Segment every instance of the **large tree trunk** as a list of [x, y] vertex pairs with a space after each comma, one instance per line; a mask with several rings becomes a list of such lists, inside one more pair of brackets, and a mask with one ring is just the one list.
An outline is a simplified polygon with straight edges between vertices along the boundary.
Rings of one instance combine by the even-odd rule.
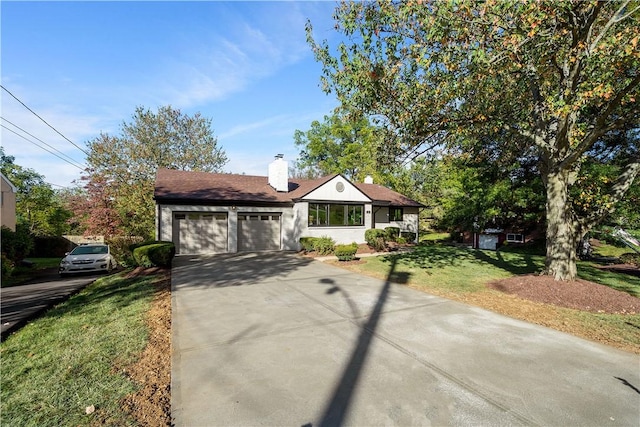
[[577, 273], [576, 263], [577, 259], [576, 246], [579, 236], [578, 224], [574, 217], [568, 193], [570, 173], [564, 170], [547, 173], [546, 182], [547, 199], [546, 204], [547, 229], [546, 234], [546, 249], [545, 274], [553, 276], [557, 280], [567, 281], [576, 279]]

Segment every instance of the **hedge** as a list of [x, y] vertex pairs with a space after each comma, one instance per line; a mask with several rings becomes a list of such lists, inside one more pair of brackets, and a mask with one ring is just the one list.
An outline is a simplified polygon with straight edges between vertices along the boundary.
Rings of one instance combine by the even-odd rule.
[[[386, 233], [385, 231], [378, 228], [370, 228], [364, 232], [364, 240], [368, 243], [366, 244], [373, 248], [380, 249], [380, 250], [384, 249], [384, 240]], [[380, 243], [380, 239], [382, 239], [382, 248], [378, 247]]]
[[411, 242], [411, 243], [415, 242], [417, 235], [415, 232], [403, 231], [400, 234], [400, 236], [404, 238], [407, 242]]
[[174, 242], [154, 242], [149, 244], [142, 244], [132, 245], [133, 249], [132, 251], [134, 259], [137, 265], [144, 267], [152, 267], [156, 266], [161, 267], [171, 267], [172, 260], [176, 252]]
[[399, 227], [395, 227], [391, 226], [393, 227], [386, 227], [384, 230], [385, 235], [384, 236], [386, 241], [390, 241], [395, 242], [400, 235], [400, 229]]
[[316, 238], [310, 237], [301, 237], [300, 239], [300, 243], [303, 250], [307, 252], [312, 252], [314, 249], [314, 239]]
[[310, 252], [314, 251], [321, 255], [328, 255], [334, 252], [335, 242], [331, 237], [325, 236], [321, 237], [304, 237], [300, 238], [300, 242], [302, 247], [305, 251]]
[[354, 259], [357, 251], [358, 247], [357, 243], [354, 243], [346, 245], [336, 245], [334, 252], [335, 256], [341, 261], [350, 261]]

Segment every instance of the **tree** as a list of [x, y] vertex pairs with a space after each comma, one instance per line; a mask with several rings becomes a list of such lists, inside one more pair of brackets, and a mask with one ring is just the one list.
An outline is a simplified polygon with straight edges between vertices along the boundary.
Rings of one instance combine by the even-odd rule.
[[498, 157], [519, 154], [538, 159], [538, 171], [545, 188], [546, 244], [545, 272], [559, 280], [573, 280], [576, 276], [576, 245], [583, 235], [614, 209], [633, 183], [640, 169], [640, 159], [636, 143], [626, 154], [618, 175], [605, 189], [610, 201], [580, 215], [575, 208], [569, 193], [581, 183], [576, 179], [585, 160], [599, 155], [599, 142], [616, 132], [625, 131], [630, 138], [637, 134], [640, 118], [637, 100], [640, 80], [640, 55], [638, 50], [640, 19], [640, 7], [637, 2], [554, 1], [467, 1], [449, 2], [416, 0], [405, 2], [382, 1], [357, 3], [344, 2], [335, 10], [336, 28], [347, 37], [334, 52], [326, 42], [315, 43], [310, 22], [307, 28], [308, 39], [318, 60], [323, 64], [322, 84], [326, 91], [334, 91], [346, 108], [372, 115], [387, 131], [387, 149], [399, 156], [434, 145], [445, 145], [465, 152], [472, 146], [490, 146]]
[[83, 223], [88, 232], [108, 235], [132, 235], [150, 238], [154, 237], [154, 222], [155, 214], [153, 197], [155, 176], [159, 168], [214, 172], [219, 171], [227, 161], [224, 151], [220, 148], [211, 128], [211, 120], [203, 118], [199, 113], [189, 116], [169, 106], [164, 106], [153, 112], [138, 106], [130, 122], [122, 124], [120, 136], [102, 135], [88, 142], [87, 173], [83, 178], [86, 183], [87, 197], [76, 199], [76, 211], [86, 213]]
[[16, 211], [17, 223], [23, 227], [33, 236], [60, 236], [69, 230], [68, 221], [72, 214], [63, 204], [57, 191], [53, 190], [50, 185], [44, 181], [44, 176], [31, 169], [15, 164], [15, 157], [5, 155], [4, 151], [0, 146], [0, 170], [17, 187], [16, 204]]
[[384, 172], [382, 171], [375, 155], [377, 148], [380, 143], [380, 135], [377, 128], [371, 124], [367, 118], [354, 118], [344, 114], [335, 113], [330, 116], [325, 116], [323, 122], [313, 121], [309, 130], [305, 132], [296, 129], [294, 136], [295, 145], [301, 149], [300, 156], [295, 168], [299, 171], [315, 171], [310, 175], [327, 175], [337, 173], [343, 174], [349, 179], [361, 182], [367, 174], [379, 180]]

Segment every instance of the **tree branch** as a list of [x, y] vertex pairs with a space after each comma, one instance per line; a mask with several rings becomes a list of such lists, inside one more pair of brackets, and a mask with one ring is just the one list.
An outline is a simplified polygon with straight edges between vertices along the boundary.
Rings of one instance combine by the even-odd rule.
[[595, 49], [602, 38], [613, 25], [629, 16], [633, 11], [631, 13], [619, 18], [616, 18], [623, 12], [626, 7], [630, 2], [630, 0], [626, 0], [614, 14], [612, 15], [596, 38], [589, 46], [587, 51], [590, 55]]
[[581, 156], [603, 135], [608, 131], [616, 129], [619, 125], [623, 124], [626, 120], [618, 120], [614, 122], [609, 126], [605, 125], [606, 120], [611, 114], [613, 110], [619, 106], [623, 98], [633, 89], [640, 84], [640, 73], [634, 79], [613, 98], [605, 104], [605, 106], [597, 116], [590, 132], [572, 152], [560, 162], [560, 167], [566, 167], [576, 161]]
[[592, 213], [592, 214], [580, 219], [579, 222], [581, 228], [583, 232], [587, 232], [603, 219], [602, 218], [608, 214], [612, 213], [615, 209], [614, 207], [617, 202], [621, 200], [629, 189], [640, 172], [640, 158], [636, 157], [627, 165], [623, 173], [618, 178], [612, 187], [609, 194], [612, 202], [608, 207], [604, 206]]

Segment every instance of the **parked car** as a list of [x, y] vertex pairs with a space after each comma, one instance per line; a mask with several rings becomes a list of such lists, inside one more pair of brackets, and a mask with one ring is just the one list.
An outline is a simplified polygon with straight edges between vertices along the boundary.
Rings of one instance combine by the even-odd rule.
[[78, 246], [71, 251], [67, 253], [60, 263], [59, 270], [60, 275], [85, 272], [110, 272], [117, 267], [117, 263], [115, 259], [111, 254], [109, 245], [104, 244], [88, 244]]

